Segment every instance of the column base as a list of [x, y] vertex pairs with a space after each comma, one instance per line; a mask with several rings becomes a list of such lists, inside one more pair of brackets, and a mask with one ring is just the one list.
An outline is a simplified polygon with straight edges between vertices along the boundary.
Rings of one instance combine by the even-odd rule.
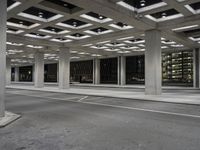
[[0, 119], [0, 128], [2, 128], [6, 126], [20, 118], [22, 116], [9, 112], [5, 112], [5, 116], [1, 118]]
[[33, 87], [38, 88], [44, 88], [44, 84], [43, 86], [38, 86], [36, 85]]
[[153, 91], [145, 90], [145, 95], [162, 95], [162, 90], [160, 91]]
[[70, 86], [66, 86], [68, 87], [59, 87], [60, 90], [64, 89], [62, 90], [66, 89], [70, 89]]

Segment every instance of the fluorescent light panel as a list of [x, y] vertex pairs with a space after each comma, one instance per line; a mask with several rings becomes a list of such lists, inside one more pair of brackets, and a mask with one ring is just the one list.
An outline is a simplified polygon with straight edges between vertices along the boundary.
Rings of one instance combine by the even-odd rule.
[[121, 30], [126, 30], [134, 28], [133, 27], [133, 26], [128, 25], [123, 27], [121, 27], [115, 24], [111, 24], [108, 26]]
[[40, 18], [40, 17], [25, 13], [22, 12], [17, 15], [25, 18], [29, 18], [28, 19], [30, 18], [38, 21], [45, 22], [50, 22], [60, 18], [64, 16], [59, 14], [58, 14], [48, 19]]
[[100, 35], [107, 34], [113, 32], [113, 30], [108, 30], [100, 32], [96, 32], [89, 30], [87, 30], [83, 32], [94, 35]]
[[193, 28], [200, 26], [198, 25], [189, 25], [191, 26], [186, 26], [173, 29], [171, 30], [174, 31], [180, 31]]
[[104, 23], [112, 21], [112, 19], [110, 18], [106, 18], [102, 20], [100, 19], [95, 18], [91, 16], [84, 14], [80, 15], [80, 17], [81, 17], [89, 20], [100, 23]]
[[20, 2], [15, 2], [15, 3], [8, 7], [7, 10], [8, 11], [9, 11], [18, 6], [22, 3]]
[[85, 28], [91, 26], [93, 25], [91, 24], [87, 24], [80, 26], [76, 27], [63, 23], [57, 23], [56, 25], [64, 27], [69, 28], [76, 30]]
[[157, 19], [150, 15], [145, 15], [145, 17], [156, 22], [160, 22], [174, 19], [182, 17], [184, 17], [184, 15], [182, 14], [176, 14], [174, 15], [168, 16], [161, 18]]
[[24, 29], [31, 29], [36, 27], [40, 25], [41, 24], [36, 23], [30, 26], [28, 26], [20, 24], [9, 22], [7, 22], [7, 25], [10, 26], [16, 27]]
[[91, 37], [92, 36], [87, 35], [79, 37], [76, 37], [74, 36], [69, 35], [64, 37], [73, 39], [78, 40], [79, 40]]
[[39, 29], [39, 31], [47, 33], [53, 34], [57, 35], [55, 34], [65, 34], [71, 32], [67, 30], [66, 30], [59, 32], [51, 31], [43, 29]]
[[64, 40], [54, 39], [50, 39], [50, 41], [58, 42], [61, 43], [65, 43], [73, 41], [69, 39]]
[[52, 36], [47, 35], [43, 37], [44, 36], [40, 36], [31, 34], [25, 34], [25, 36], [39, 39], [47, 39], [51, 37]]

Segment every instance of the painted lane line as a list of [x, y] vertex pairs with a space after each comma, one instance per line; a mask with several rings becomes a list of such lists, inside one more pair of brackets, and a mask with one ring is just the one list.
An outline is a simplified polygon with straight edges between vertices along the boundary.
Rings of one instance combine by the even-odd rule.
[[[47, 99], [59, 100], [72, 102], [75, 103], [82, 103], [84, 104], [95, 105], [108, 107], [117, 108], [124, 109], [133, 110], [146, 112], [157, 113], [167, 115], [171, 115], [185, 117], [197, 118], [200, 119], [200, 116], [196, 115], [192, 115], [188, 114], [180, 113], [171, 112], [163, 111], [148, 109], [139, 108], [131, 107], [122, 106], [116, 105], [104, 104], [92, 102], [75, 101], [72, 100], [72, 98], [66, 99], [54, 98], [50, 97], [46, 97], [31, 95], [23, 94], [15, 94], [17, 95], [25, 96], [30, 97], [44, 98]], [[73, 99], [77, 98], [81, 98], [79, 97], [74, 97]], [[11, 93], [11, 94], [16, 95], [12, 93]]]
[[88, 96], [84, 96], [86, 97], [82, 97], [82, 98], [78, 100], [78, 102], [82, 102], [84, 100], [88, 98]]
[[81, 103], [93, 105], [99, 105], [109, 107], [118, 108], [125, 109], [134, 110], [147, 112], [156, 113], [168, 115], [173, 115], [177, 116], [186, 117], [199, 118], [200, 120], [200, 116], [196, 115], [185, 114], [183, 113], [178, 113], [163, 111], [156, 110], [146, 109], [131, 107], [122, 106], [116, 105], [103, 104], [99, 103], [89, 102], [81, 102]]

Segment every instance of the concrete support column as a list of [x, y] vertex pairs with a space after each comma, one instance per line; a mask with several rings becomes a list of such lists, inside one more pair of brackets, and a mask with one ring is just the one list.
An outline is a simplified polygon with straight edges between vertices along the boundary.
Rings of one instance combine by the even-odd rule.
[[57, 83], [59, 83], [59, 63], [57, 63]]
[[96, 58], [93, 60], [93, 83], [96, 84], [100, 84], [100, 59]]
[[60, 48], [59, 59], [59, 88], [62, 89], [68, 89], [70, 86], [70, 52], [69, 48], [65, 47], [61, 47], [63, 48]]
[[35, 64], [33, 64], [32, 69], [32, 81], [34, 84], [35, 80]]
[[0, 117], [4, 117], [5, 115], [5, 91], [6, 69], [6, 30], [7, 14], [7, 0], [0, 0], [0, 74], [1, 72], [0, 79]]
[[158, 30], [149, 30], [145, 32], [146, 49], [145, 54], [145, 93], [148, 95], [160, 95], [162, 92], [161, 88], [162, 84], [161, 65], [161, 32]]
[[42, 52], [36, 52], [35, 55], [35, 66], [34, 71], [35, 69], [34, 83], [36, 88], [40, 88], [44, 87], [44, 53]]
[[118, 85], [121, 85], [122, 86], [126, 84], [126, 57], [124, 56], [119, 56], [118, 59]]
[[117, 64], [118, 68], [118, 71], [117, 69], [118, 73], [118, 77], [117, 75], [118, 81], [117, 80], [118, 85], [121, 85], [121, 56], [118, 56], [118, 66]]
[[6, 85], [10, 85], [11, 83], [11, 59], [10, 58], [6, 58]]
[[193, 87], [196, 88], [200, 88], [200, 49], [196, 48], [198, 49], [194, 49], [193, 52]]
[[15, 67], [15, 77], [14, 81], [17, 82], [19, 82], [19, 67]]

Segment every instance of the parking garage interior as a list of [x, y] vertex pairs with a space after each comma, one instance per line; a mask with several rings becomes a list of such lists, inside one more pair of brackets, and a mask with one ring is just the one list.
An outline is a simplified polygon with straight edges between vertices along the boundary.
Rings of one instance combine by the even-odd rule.
[[141, 150], [146, 149], [150, 150], [171, 149], [179, 150], [190, 149], [198, 150], [200, 137], [198, 133], [200, 98], [200, 0], [63, 0], [0, 0], [0, 128], [0, 150], [38, 149], [57, 150], [69, 149], [86, 150], [90, 149], [99, 150], [121, 150], [136, 149]]

